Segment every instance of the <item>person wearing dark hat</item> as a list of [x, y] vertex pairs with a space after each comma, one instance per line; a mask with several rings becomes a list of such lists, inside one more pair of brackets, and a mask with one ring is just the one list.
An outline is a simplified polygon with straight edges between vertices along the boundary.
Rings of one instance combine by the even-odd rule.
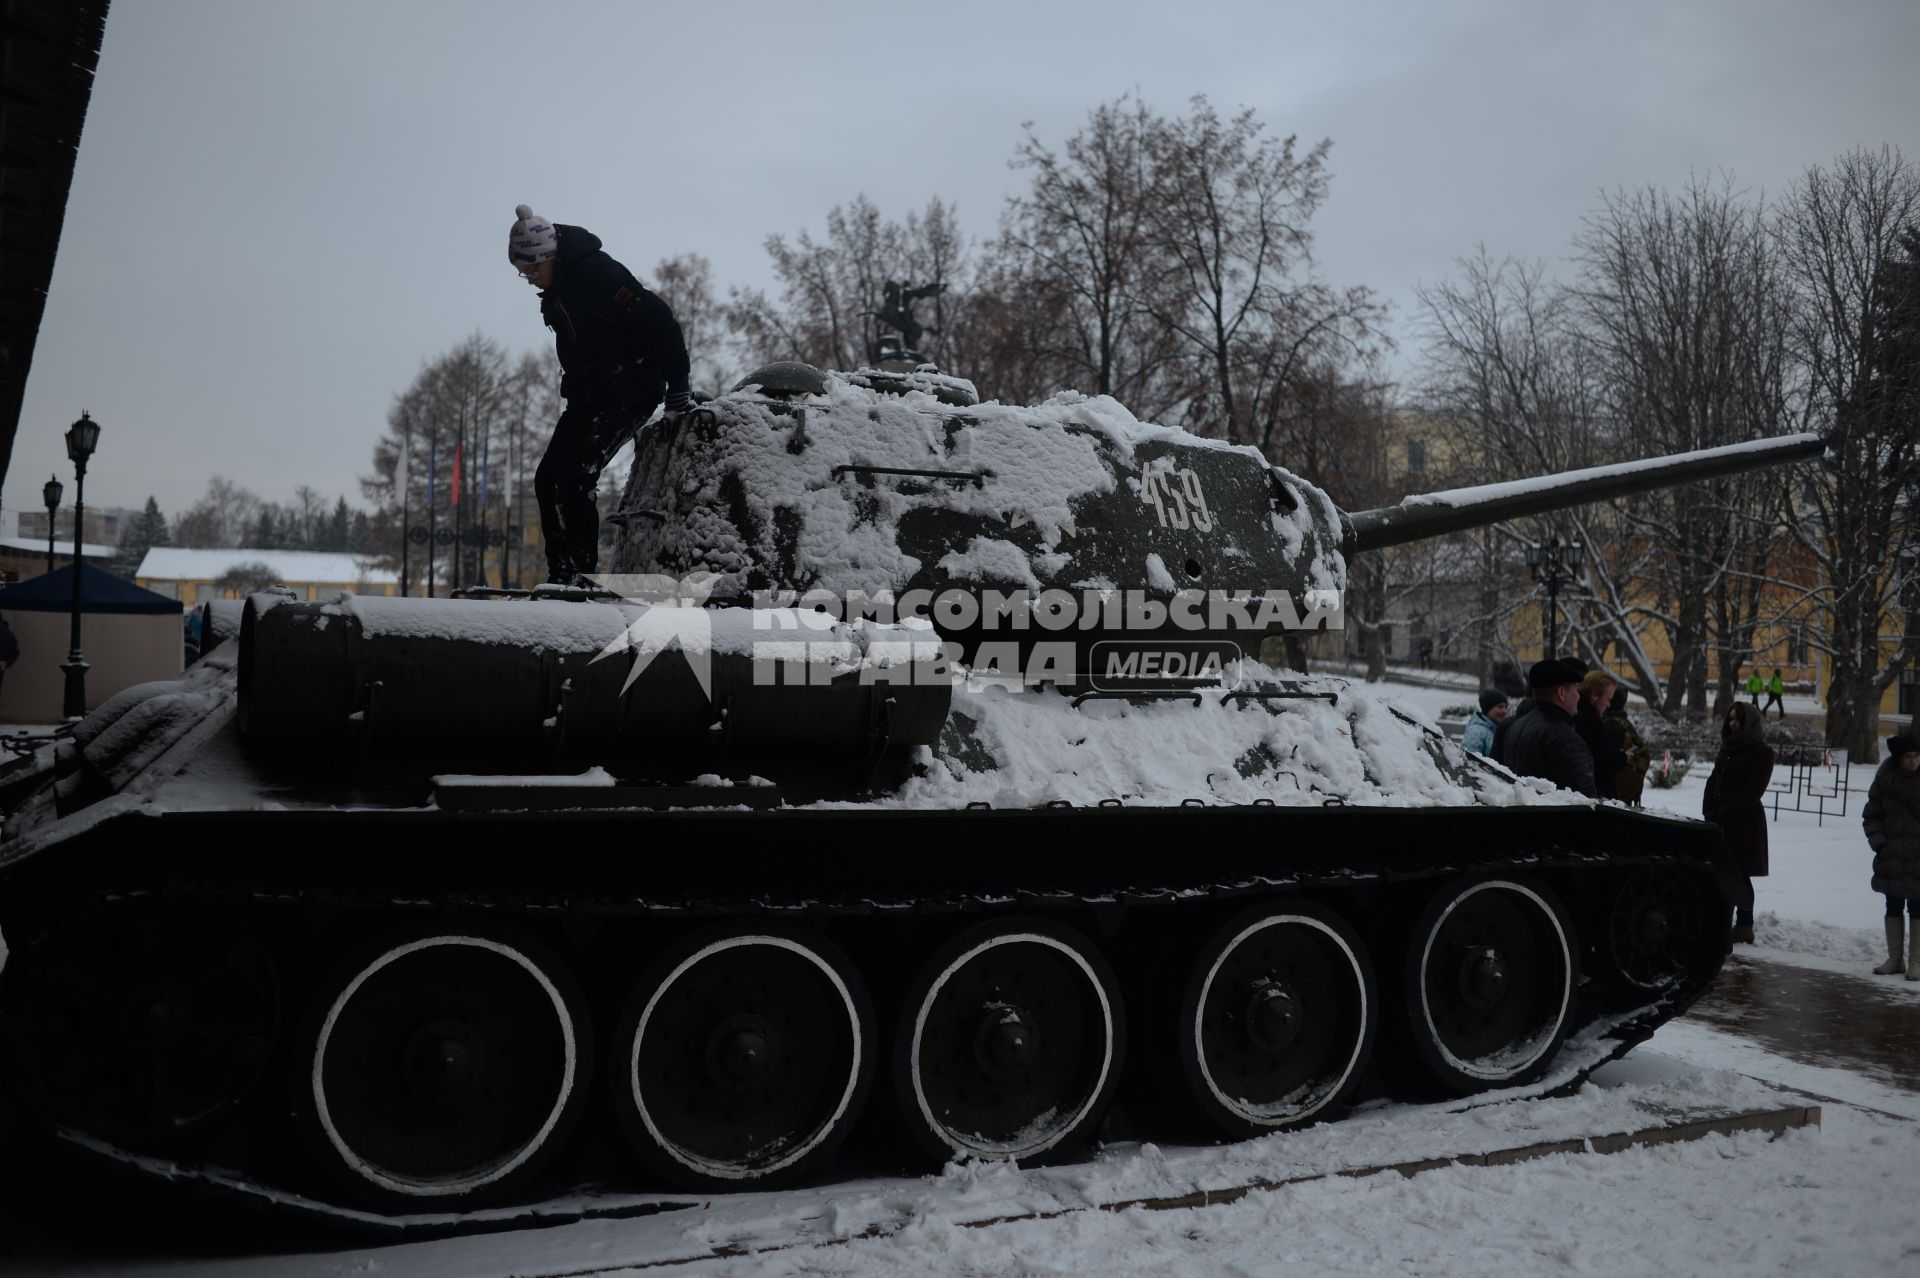
[[520, 204], [509, 237], [509, 261], [526, 281], [540, 290], [542, 319], [553, 331], [562, 372], [561, 393], [567, 403], [534, 475], [550, 581], [574, 585], [597, 568], [600, 520], [593, 492], [606, 465], [663, 402], [669, 420], [676, 420], [690, 409], [690, 362], [681, 328], [668, 305], [602, 249], [601, 239], [580, 227], [553, 223]]
[[1516, 774], [1545, 778], [1556, 785], [1591, 797], [1595, 795], [1594, 764], [1592, 753], [1573, 728], [1573, 717], [1579, 703], [1579, 688], [1584, 672], [1569, 662], [1549, 659], [1536, 663], [1529, 671], [1528, 679], [1532, 704], [1530, 712], [1514, 715], [1504, 741], [1501, 761]]
[[[1763, 800], [1774, 765], [1774, 753], [1763, 737], [1761, 713], [1756, 705], [1737, 701], [1730, 705], [1721, 730], [1722, 742], [1704, 792], [1702, 816], [1720, 826], [1737, 865], [1750, 877], [1766, 877], [1769, 869], [1767, 824]], [[1732, 938], [1735, 943], [1754, 943], [1752, 907], [1737, 905]]]
[[1498, 724], [1507, 717], [1509, 710], [1509, 697], [1497, 688], [1489, 687], [1481, 691], [1478, 698], [1479, 708], [1471, 715], [1461, 738], [1464, 749], [1483, 755], [1489, 755]]
[[1871, 785], [1863, 814], [1863, 826], [1873, 854], [1871, 889], [1883, 894], [1886, 902], [1885, 929], [1889, 957], [1872, 972], [1884, 975], [1899, 974], [1903, 967], [1902, 945], [1905, 941], [1904, 972], [1907, 980], [1920, 982], [1920, 739], [1910, 733], [1888, 738], [1888, 757], [1881, 765]]
[[1494, 664], [1490, 680], [1490, 685], [1512, 698], [1525, 698], [1527, 690], [1524, 681], [1520, 678], [1516, 664], [1509, 660], [1502, 660]]

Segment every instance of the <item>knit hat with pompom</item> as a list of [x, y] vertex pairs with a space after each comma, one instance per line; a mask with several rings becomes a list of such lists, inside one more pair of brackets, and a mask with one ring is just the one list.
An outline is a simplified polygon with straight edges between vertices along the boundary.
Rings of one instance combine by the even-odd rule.
[[516, 268], [524, 268], [555, 257], [557, 253], [557, 232], [550, 220], [534, 213], [528, 205], [522, 204], [516, 207], [516, 220], [510, 231], [509, 246], [509, 259]]

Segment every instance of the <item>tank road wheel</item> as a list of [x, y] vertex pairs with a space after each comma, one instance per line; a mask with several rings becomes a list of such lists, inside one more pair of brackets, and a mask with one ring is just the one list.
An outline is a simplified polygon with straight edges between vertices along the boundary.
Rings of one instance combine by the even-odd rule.
[[1458, 1094], [1523, 1082], [1543, 1071], [1562, 1042], [1569, 1019], [1576, 973], [1571, 928], [1563, 911], [1543, 887], [1514, 879], [1494, 878], [1456, 883], [1438, 893], [1423, 910], [1410, 936], [1405, 973], [1406, 1006], [1414, 1051], [1428, 1076], [1448, 1091]]
[[323, 1167], [358, 1201], [380, 1210], [399, 1212], [470, 1208], [498, 1199], [531, 1180], [563, 1144], [587, 1097], [588, 1027], [580, 995], [566, 970], [528, 937], [478, 928], [415, 928], [388, 934], [355, 952], [318, 994], [294, 1059], [296, 1116]]
[[14, 960], [5, 1036], [23, 1088], [53, 1119], [109, 1142], [137, 1149], [167, 1145], [203, 1131], [231, 1112], [261, 1077], [280, 1023], [281, 995], [276, 966], [257, 936], [237, 915], [221, 909], [146, 897], [89, 911]]
[[1091, 944], [1069, 928], [1036, 919], [994, 920], [969, 929], [941, 949], [914, 979], [904, 1002], [892, 1069], [905, 1126], [917, 1145], [943, 1162], [957, 1156], [1028, 1160], [1066, 1152], [1099, 1121], [1119, 1078], [1124, 1035], [1121, 1003], [1113, 973]]
[[1377, 1021], [1377, 1000], [1372, 969], [1355, 934], [1337, 915], [1306, 902], [1267, 904], [1228, 923], [1204, 947], [1188, 981], [1178, 1021], [1178, 1051], [1189, 1089], [1207, 1120], [1225, 1135], [1243, 1137], [1305, 1122], [1334, 1110], [1357, 1081], [1368, 1057]]
[[615, 1103], [630, 1143], [651, 1170], [675, 1187], [694, 1190], [761, 1188], [798, 1179], [831, 1158], [855, 1123], [874, 1075], [874, 1019], [864, 986], [846, 958], [822, 937], [736, 929], [697, 935], [675, 945], [654, 960], [636, 987], [611, 1048]]
[[1637, 994], [1660, 990], [1674, 983], [1701, 962], [1707, 942], [1703, 925], [1704, 909], [1698, 885], [1688, 873], [1675, 867], [1654, 865], [1636, 868], [1622, 879], [1607, 917], [1605, 957], [1615, 973]]

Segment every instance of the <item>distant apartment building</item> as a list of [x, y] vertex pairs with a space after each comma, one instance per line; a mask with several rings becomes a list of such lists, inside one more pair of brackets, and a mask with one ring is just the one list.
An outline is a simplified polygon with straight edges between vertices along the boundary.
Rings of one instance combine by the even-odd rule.
[[[89, 505], [85, 511], [82, 542], [117, 547], [124, 530], [134, 522], [141, 512], [133, 509], [96, 507]], [[16, 510], [16, 537], [37, 541], [44, 547], [48, 533], [48, 512], [43, 508]], [[53, 526], [56, 539], [71, 541], [73, 534], [74, 509], [70, 506], [63, 506], [54, 513]]]

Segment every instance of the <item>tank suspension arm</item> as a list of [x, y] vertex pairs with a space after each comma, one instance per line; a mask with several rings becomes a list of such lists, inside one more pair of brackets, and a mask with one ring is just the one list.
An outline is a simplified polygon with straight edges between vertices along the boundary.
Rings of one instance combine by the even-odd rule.
[[1742, 443], [1663, 457], [1608, 465], [1534, 479], [1496, 483], [1409, 496], [1396, 505], [1349, 515], [1352, 532], [1348, 552], [1373, 550], [1530, 515], [1816, 458], [1826, 449], [1822, 436], [1805, 433]]

